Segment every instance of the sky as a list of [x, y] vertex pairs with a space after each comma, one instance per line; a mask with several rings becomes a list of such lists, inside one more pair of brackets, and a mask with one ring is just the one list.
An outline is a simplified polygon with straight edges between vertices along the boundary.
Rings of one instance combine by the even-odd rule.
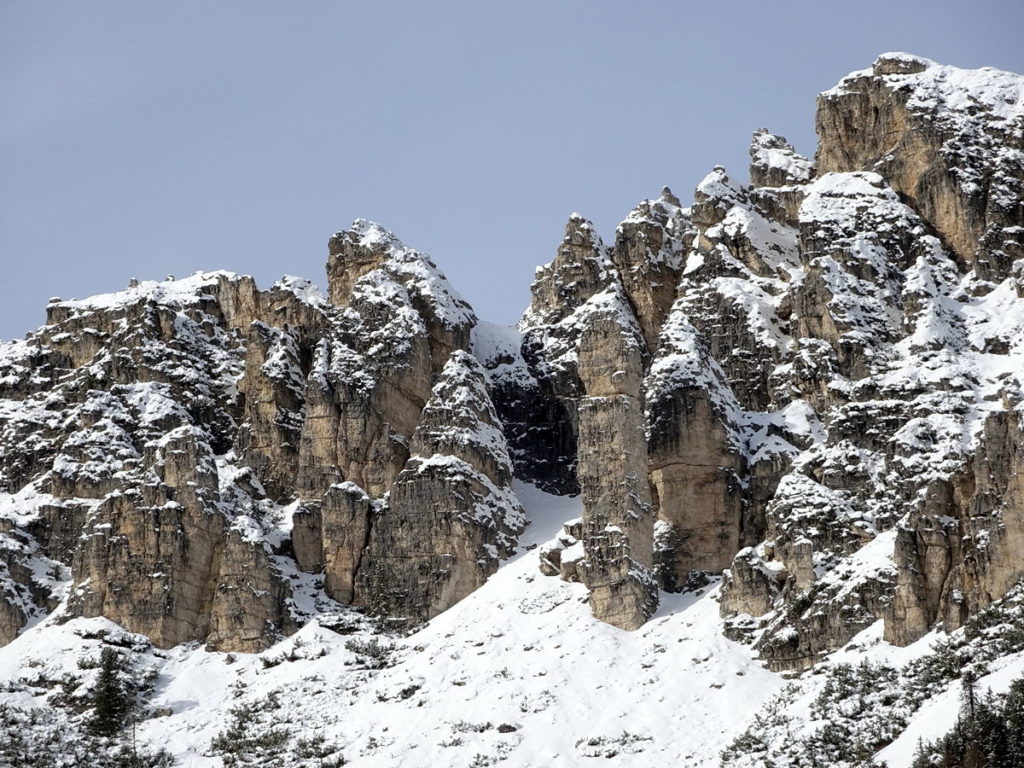
[[815, 95], [886, 51], [907, 51], [963, 67], [991, 66], [1024, 73], [1024, 3], [1019, 0], [930, 0], [647, 2], [520, 0], [505, 2], [289, 2], [101, 0], [54, 2], [0, 0], [0, 339], [18, 338], [44, 321], [48, 297], [78, 298], [125, 287], [129, 281], [220, 269], [252, 274], [263, 288], [287, 273], [309, 278], [323, 286], [327, 239], [359, 216], [381, 222], [408, 245], [428, 252], [483, 319], [512, 324], [528, 303], [533, 269], [553, 257], [571, 211], [590, 217], [607, 242], [632, 206], [669, 185], [686, 204], [699, 180], [717, 163], [745, 182], [750, 134], [760, 126], [784, 135], [804, 154], [813, 154]]

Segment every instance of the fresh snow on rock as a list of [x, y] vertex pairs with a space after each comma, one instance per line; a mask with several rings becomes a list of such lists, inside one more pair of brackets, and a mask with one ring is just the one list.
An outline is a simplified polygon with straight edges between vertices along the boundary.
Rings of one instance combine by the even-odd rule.
[[[578, 498], [551, 496], [518, 482], [517, 486], [531, 523], [520, 541], [520, 551], [477, 591], [408, 637], [381, 639], [393, 648], [394, 664], [378, 671], [362, 669], [345, 642], [368, 635], [338, 635], [314, 620], [294, 635], [259, 655], [210, 653], [192, 644], [157, 652], [139, 637], [143, 663], [160, 673], [149, 706], [173, 713], [139, 723], [140, 742], [166, 747], [185, 765], [213, 768], [221, 763], [207, 755], [210, 741], [224, 726], [228, 710], [244, 701], [258, 700], [275, 690], [285, 693], [277, 719], [307, 737], [318, 733], [339, 744], [350, 766], [468, 765], [478, 753], [504, 756], [502, 766], [573, 765], [587, 757], [600, 757], [605, 765], [655, 766], [677, 759], [693, 766], [716, 766], [718, 753], [739, 727], [784, 682], [752, 659], [747, 649], [722, 637], [714, 586], [703, 594], [663, 595], [660, 612], [641, 630], [630, 634], [604, 624], [591, 617], [584, 587], [540, 575], [536, 547], [582, 511]], [[76, 669], [78, 658], [94, 654], [97, 642], [84, 641], [79, 633], [88, 628], [122, 631], [104, 619], [75, 619], [62, 625], [51, 619], [28, 630], [0, 651], [0, 678], [13, 681], [31, 677], [36, 663], [52, 678]], [[46, 698], [19, 692], [0, 695], [0, 699], [21, 706], [36, 706]], [[678, 713], [687, 712], [687, 727], [678, 727]], [[295, 658], [269, 666], [264, 660]]]

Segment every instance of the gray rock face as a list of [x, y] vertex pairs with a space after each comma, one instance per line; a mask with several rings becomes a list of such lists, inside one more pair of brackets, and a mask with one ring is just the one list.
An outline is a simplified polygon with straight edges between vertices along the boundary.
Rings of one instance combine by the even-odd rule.
[[369, 607], [372, 612], [416, 622], [432, 618], [480, 586], [497, 567], [500, 558], [510, 555], [525, 523], [525, 513], [511, 488], [512, 466], [497, 416], [486, 390], [484, 370], [470, 354], [456, 351], [442, 371], [423, 410], [412, 441], [412, 456], [392, 487], [387, 502], [375, 511], [356, 580], [355, 603]]
[[816, 161], [820, 172], [868, 170], [882, 174], [939, 233], [962, 264], [971, 264], [980, 280], [995, 283], [1008, 277], [1013, 261], [1024, 256], [1024, 244], [1020, 229], [1024, 222], [1020, 181], [1024, 176], [1024, 117], [1019, 102], [1019, 76], [991, 69], [961, 70], [905, 54], [886, 54], [878, 58], [871, 69], [851, 74], [833, 89], [819, 96], [817, 125], [820, 142]]
[[910, 643], [936, 625], [950, 630], [1001, 596], [1024, 572], [1021, 415], [1024, 399], [1024, 87], [1021, 76], [990, 70], [960, 70], [904, 54], [887, 54], [819, 97], [819, 146], [813, 164], [780, 136], [759, 129], [752, 138], [749, 185], [717, 167], [697, 184], [689, 208], [667, 189], [633, 208], [607, 247], [584, 216], [571, 215], [553, 261], [536, 273], [530, 306], [515, 331], [480, 322], [428, 257], [363, 219], [330, 239], [327, 300], [296, 277], [261, 292], [251, 279], [222, 273], [142, 285], [94, 299], [50, 302], [46, 325], [22, 341], [0, 344], [0, 642], [63, 602], [70, 614], [107, 616], [165, 646], [192, 640], [228, 650], [259, 650], [306, 621], [295, 590], [323, 605], [350, 605], [407, 626], [430, 619], [478, 587], [514, 549], [525, 520], [512, 486], [513, 476], [557, 493], [581, 493], [585, 514], [538, 552], [542, 572], [586, 585], [595, 617], [623, 629], [637, 629], [655, 612], [661, 590], [684, 590], [724, 572], [720, 601], [729, 636], [750, 642], [774, 670], [803, 670], [879, 620], [891, 642]]

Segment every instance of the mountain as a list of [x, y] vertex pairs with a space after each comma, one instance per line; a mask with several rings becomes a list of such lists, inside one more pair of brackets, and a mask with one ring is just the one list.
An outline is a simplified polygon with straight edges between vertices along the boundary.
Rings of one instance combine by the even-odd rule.
[[[667, 188], [628, 213], [607, 245], [584, 215], [572, 213], [553, 261], [536, 271], [530, 306], [515, 329], [482, 322], [430, 258], [365, 219], [329, 239], [326, 294], [295, 276], [262, 291], [251, 278], [218, 271], [142, 284], [85, 300], [50, 300], [46, 326], [0, 348], [0, 707], [9, 765], [584, 765], [594, 759], [621, 765], [766, 766], [970, 765], [984, 747], [993, 766], [1020, 746], [981, 717], [1024, 698], [1024, 549], [1024, 77], [991, 69], [964, 70], [893, 52], [818, 97], [818, 149], [813, 161], [767, 130], [753, 133], [748, 184], [715, 167], [696, 187], [688, 207]], [[957, 739], [929, 746], [953, 727]]]

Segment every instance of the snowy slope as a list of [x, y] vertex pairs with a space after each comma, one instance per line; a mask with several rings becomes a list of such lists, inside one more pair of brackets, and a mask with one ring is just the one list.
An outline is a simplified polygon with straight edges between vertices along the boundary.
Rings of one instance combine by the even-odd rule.
[[[543, 577], [538, 570], [536, 544], [552, 537], [564, 522], [581, 514], [578, 499], [548, 495], [520, 483], [516, 487], [532, 521], [522, 539], [522, 549], [480, 589], [409, 637], [394, 639], [393, 665], [377, 670], [362, 669], [345, 643], [360, 635], [342, 636], [313, 621], [292, 637], [259, 655], [211, 653], [190, 645], [165, 651], [141, 650], [140, 659], [159, 673], [149, 708], [173, 713], [143, 721], [137, 730], [140, 741], [169, 748], [183, 766], [219, 766], [220, 758], [208, 756], [210, 741], [224, 727], [229, 709], [244, 701], [258, 701], [277, 689], [284, 694], [274, 721], [307, 736], [322, 735], [339, 746], [351, 766], [471, 765], [478, 754], [502, 760], [502, 766], [575, 765], [597, 756], [610, 765], [655, 766], [671, 760], [694, 766], [718, 765], [718, 754], [755, 710], [783, 684], [782, 678], [761, 668], [746, 648], [723, 638], [714, 589], [702, 595], [663, 595], [661, 611], [640, 631], [627, 634], [591, 617], [583, 586]], [[99, 641], [81, 637], [83, 631], [117, 627], [104, 619], [76, 619], [61, 625], [51, 619], [27, 631], [0, 651], [0, 679], [13, 681], [38, 676], [40, 664], [51, 678], [76, 669], [78, 658], [94, 655]], [[0, 699], [22, 706], [41, 704], [45, 698], [21, 692], [0, 694]]]
[[[296, 739], [322, 737], [354, 766], [583, 765], [598, 757], [603, 765], [644, 766], [718, 766], [720, 754], [778, 694], [784, 697], [788, 717], [811, 730], [810, 706], [836, 666], [866, 661], [899, 667], [930, 652], [935, 632], [905, 649], [881, 641], [881, 621], [861, 634], [812, 673], [790, 682], [762, 667], [747, 648], [723, 637], [715, 586], [702, 593], [662, 594], [660, 611], [640, 632], [622, 632], [591, 617], [584, 587], [540, 575], [537, 546], [582, 512], [578, 498], [551, 496], [519, 482], [516, 488], [531, 521], [518, 552], [480, 589], [414, 633], [382, 640], [391, 650], [387, 664], [379, 670], [347, 646], [374, 638], [373, 630], [353, 614], [346, 635], [325, 628], [317, 619], [261, 655], [211, 653], [193, 644], [162, 651], [104, 619], [45, 620], [0, 650], [0, 680], [10, 681], [0, 701], [24, 708], [52, 704], [53, 692], [40, 682], [78, 672], [79, 659], [94, 657], [103, 642], [129, 648], [139, 668], [156, 671], [154, 690], [146, 704], [153, 716], [138, 724], [139, 743], [169, 749], [180, 765], [213, 768], [224, 763], [210, 751], [211, 741], [227, 726], [232, 708], [251, 702], [258, 707], [276, 692], [281, 696], [265, 727], [283, 727]], [[951, 727], [959, 707], [959, 688], [939, 688], [910, 719], [908, 730], [880, 754], [891, 768], [909, 767], [919, 737], [936, 738]], [[1001, 659], [980, 684], [999, 692], [1024, 671], [1024, 653]]]

